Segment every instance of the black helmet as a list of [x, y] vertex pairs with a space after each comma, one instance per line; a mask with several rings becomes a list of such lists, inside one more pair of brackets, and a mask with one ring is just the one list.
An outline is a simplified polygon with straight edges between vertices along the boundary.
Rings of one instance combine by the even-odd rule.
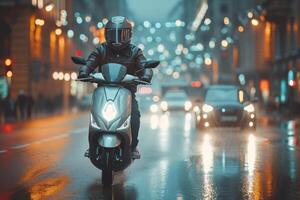
[[126, 47], [130, 44], [132, 35], [132, 26], [130, 22], [129, 22], [127, 18], [120, 16], [115, 16], [110, 19], [107, 23], [105, 27], [105, 38], [108, 45], [112, 48], [118, 50], [122, 49]]

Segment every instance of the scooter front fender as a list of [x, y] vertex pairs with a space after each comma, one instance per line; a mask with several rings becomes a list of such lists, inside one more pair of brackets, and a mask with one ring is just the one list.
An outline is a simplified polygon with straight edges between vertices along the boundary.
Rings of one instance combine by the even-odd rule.
[[98, 140], [98, 144], [103, 147], [106, 148], [114, 148], [120, 145], [121, 144], [121, 140], [119, 139], [117, 135], [113, 134], [104, 134], [100, 136]]

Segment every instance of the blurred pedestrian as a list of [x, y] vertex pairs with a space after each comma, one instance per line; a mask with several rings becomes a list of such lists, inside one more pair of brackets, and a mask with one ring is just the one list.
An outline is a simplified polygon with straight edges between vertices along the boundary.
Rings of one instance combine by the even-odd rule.
[[4, 99], [0, 99], [0, 123], [1, 125], [4, 121]]
[[30, 95], [28, 95], [27, 100], [27, 118], [30, 119], [31, 119], [32, 115], [32, 112], [34, 104], [34, 100], [32, 96]]
[[16, 104], [14, 100], [12, 99], [10, 95], [8, 95], [6, 99], [5, 99], [3, 103], [4, 111], [4, 121], [7, 122], [14, 122], [16, 119]]
[[23, 120], [26, 118], [26, 112], [27, 102], [27, 98], [24, 92], [24, 90], [20, 90], [18, 95], [16, 103], [18, 111], [20, 115], [20, 119]]
[[4, 118], [4, 102], [8, 95], [8, 83], [5, 77], [1, 77], [1, 71], [0, 73], [0, 125], [3, 122]]

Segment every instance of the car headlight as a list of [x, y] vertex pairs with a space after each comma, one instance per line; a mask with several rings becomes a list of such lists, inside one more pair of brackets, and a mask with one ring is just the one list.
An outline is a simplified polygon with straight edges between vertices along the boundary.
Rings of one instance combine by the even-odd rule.
[[152, 104], [150, 107], [150, 111], [153, 113], [159, 112], [158, 111], [158, 106], [156, 104]]
[[195, 113], [199, 113], [200, 111], [200, 110], [199, 106], [195, 106], [193, 109], [193, 110]]
[[255, 109], [253, 105], [254, 104], [251, 104], [247, 105], [245, 108], [244, 106], [244, 110], [250, 113], [255, 111]]
[[129, 116], [126, 121], [121, 125], [123, 126], [121, 126], [117, 129], [118, 131], [123, 130], [125, 130], [129, 128], [131, 120], [131, 116]]
[[92, 127], [96, 129], [101, 129], [96, 122], [92, 114], [91, 113], [91, 117], [90, 122]]
[[184, 105], [185, 111], [189, 111], [192, 107], [192, 103], [190, 101], [186, 101]]
[[117, 114], [117, 111], [113, 102], [112, 101], [108, 101], [105, 105], [102, 111], [102, 114], [104, 118], [107, 122], [109, 122], [116, 118]]
[[205, 104], [202, 106], [202, 111], [207, 113], [213, 111], [213, 107], [211, 105]]
[[161, 105], [161, 109], [164, 111], [167, 111], [168, 109], [168, 103], [166, 101], [162, 101], [160, 105]]

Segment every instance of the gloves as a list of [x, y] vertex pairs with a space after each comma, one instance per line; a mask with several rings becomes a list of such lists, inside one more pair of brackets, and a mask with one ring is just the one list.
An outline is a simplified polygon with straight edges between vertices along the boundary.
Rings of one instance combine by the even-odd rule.
[[141, 80], [149, 83], [151, 82], [151, 78], [148, 77], [150, 76], [144, 76], [140, 77]]
[[85, 72], [79, 72], [78, 79], [87, 78], [90, 76]]
[[81, 68], [80, 66], [78, 78], [80, 79], [83, 78], [88, 78], [89, 77], [89, 73], [87, 73], [87, 67], [86, 66], [82, 66]]
[[142, 80], [147, 82], [150, 83], [152, 79], [153, 73], [154, 72], [150, 69], [145, 69], [144, 74], [140, 77], [141, 79]]

